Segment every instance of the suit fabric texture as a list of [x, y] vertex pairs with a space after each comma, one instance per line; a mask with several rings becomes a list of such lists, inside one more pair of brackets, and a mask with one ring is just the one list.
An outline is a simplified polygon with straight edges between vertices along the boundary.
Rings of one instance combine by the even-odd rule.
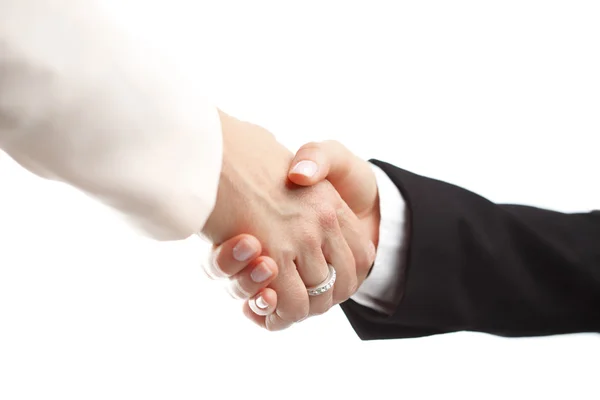
[[409, 211], [408, 247], [401, 301], [392, 316], [383, 315], [350, 300], [340, 305], [360, 338], [364, 340], [420, 337], [460, 331], [473, 331], [508, 337], [523, 337], [600, 331], [600, 211], [568, 214], [526, 206], [493, 203], [474, 193], [450, 184], [418, 175], [377, 160], [370, 160], [387, 174], [402, 193]]

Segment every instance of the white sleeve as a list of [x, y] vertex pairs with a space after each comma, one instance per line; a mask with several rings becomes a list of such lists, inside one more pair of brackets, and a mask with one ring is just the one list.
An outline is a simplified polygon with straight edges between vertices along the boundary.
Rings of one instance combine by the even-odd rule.
[[391, 315], [399, 304], [402, 294], [402, 286], [406, 262], [407, 240], [407, 209], [406, 204], [400, 192], [387, 175], [379, 167], [372, 165], [377, 181], [380, 203], [380, 216], [379, 240], [376, 258], [370, 274], [357, 291], [352, 297], [353, 300], [362, 305], [384, 314]]
[[220, 173], [222, 152], [221, 126], [217, 110], [202, 99], [197, 88], [183, 79], [148, 46], [127, 36], [122, 26], [103, 9], [101, 0], [0, 0], [0, 147], [20, 164], [39, 176], [68, 183], [120, 212], [144, 233], [158, 240], [183, 239], [201, 230], [214, 205]]

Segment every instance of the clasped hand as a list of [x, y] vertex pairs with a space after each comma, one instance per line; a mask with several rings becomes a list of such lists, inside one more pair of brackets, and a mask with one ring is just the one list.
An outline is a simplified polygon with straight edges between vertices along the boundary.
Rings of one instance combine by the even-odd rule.
[[[374, 261], [378, 234], [379, 214], [376, 183], [369, 165], [335, 142], [305, 145], [295, 157], [264, 128], [239, 120], [220, 112], [224, 140], [223, 163], [216, 205], [202, 232], [214, 245], [212, 259], [205, 267], [210, 277], [229, 279], [232, 294], [245, 300], [244, 312], [247, 317], [269, 330], [281, 330], [310, 316], [321, 314], [352, 296], [366, 277]], [[318, 286], [329, 278], [329, 264], [336, 270], [336, 279], [332, 289], [316, 296], [308, 296], [307, 288]]]

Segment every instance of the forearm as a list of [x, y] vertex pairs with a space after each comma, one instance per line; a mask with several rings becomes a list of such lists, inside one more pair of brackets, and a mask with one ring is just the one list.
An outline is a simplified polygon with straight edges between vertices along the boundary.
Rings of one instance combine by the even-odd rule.
[[402, 192], [409, 210], [408, 255], [401, 301], [390, 317], [355, 304], [346, 304], [344, 309], [361, 336], [366, 339], [411, 337], [466, 330], [509, 336], [531, 336], [577, 332], [600, 331], [600, 216], [591, 213], [564, 214], [528, 207], [498, 205], [461, 188], [406, 172], [384, 163], [379, 163]]
[[201, 230], [214, 205], [221, 163], [221, 139], [219, 118], [216, 109], [205, 103], [191, 82], [181, 82], [173, 71], [148, 47], [144, 50], [133, 43], [110, 17], [104, 14], [99, 1], [68, 2], [56, 0], [0, 0], [0, 147], [24, 167], [42, 177], [66, 182], [121, 212], [147, 235], [163, 240], [184, 238]]

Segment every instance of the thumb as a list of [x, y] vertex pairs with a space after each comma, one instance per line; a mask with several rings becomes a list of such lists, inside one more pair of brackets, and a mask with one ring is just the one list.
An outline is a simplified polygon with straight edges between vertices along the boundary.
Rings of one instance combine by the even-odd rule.
[[326, 141], [319, 143], [308, 143], [300, 148], [293, 159], [288, 176], [293, 183], [303, 186], [311, 186], [325, 179], [330, 181], [342, 198], [356, 214], [371, 208], [377, 196], [377, 187], [374, 174], [368, 162], [361, 159], [337, 141]]
[[337, 176], [341, 179], [339, 176], [343, 171], [347, 169], [349, 162], [347, 153], [351, 154], [341, 143], [333, 141], [328, 141], [320, 143], [311, 142], [304, 145], [298, 150], [291, 164], [289, 175], [289, 179], [296, 184], [303, 186], [311, 186], [325, 179], [330, 179]]

